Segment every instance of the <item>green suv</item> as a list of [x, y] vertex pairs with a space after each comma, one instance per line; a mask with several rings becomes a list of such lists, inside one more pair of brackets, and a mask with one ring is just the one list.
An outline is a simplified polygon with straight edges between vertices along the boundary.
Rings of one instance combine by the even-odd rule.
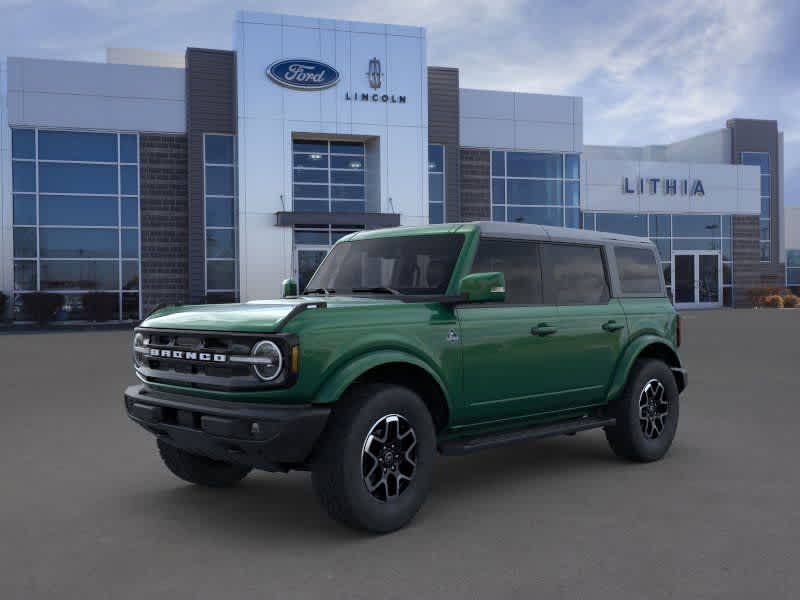
[[519, 441], [601, 428], [616, 455], [634, 461], [654, 461], [665, 455], [676, 433], [680, 392], [688, 385], [679, 357], [680, 321], [666, 294], [656, 246], [643, 238], [523, 224], [472, 223], [386, 229], [349, 234], [334, 246], [300, 296], [291, 280], [284, 282], [284, 298], [231, 305], [180, 306], [157, 309], [135, 330], [133, 351], [136, 373], [142, 383], [124, 391], [127, 414], [156, 437], [161, 457], [173, 474], [196, 485], [225, 486], [238, 482], [254, 468], [268, 471], [311, 470], [314, 490], [332, 517], [354, 527], [381, 533], [397, 529], [411, 521], [432, 486], [435, 454], [461, 454]]

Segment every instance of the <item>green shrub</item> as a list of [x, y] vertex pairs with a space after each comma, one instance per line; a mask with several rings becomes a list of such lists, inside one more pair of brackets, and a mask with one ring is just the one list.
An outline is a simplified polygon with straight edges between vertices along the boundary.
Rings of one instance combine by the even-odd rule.
[[766, 296], [763, 300], [763, 305], [768, 307], [775, 308], [784, 308], [784, 301], [782, 296], [775, 294]]
[[791, 293], [783, 296], [783, 306], [786, 308], [793, 308], [797, 306], [800, 301], [799, 297]]
[[118, 319], [119, 311], [119, 299], [117, 294], [97, 292], [88, 292], [82, 297], [85, 318], [90, 321], [106, 321]]
[[64, 304], [64, 297], [59, 294], [40, 292], [35, 292], [23, 295], [23, 312], [28, 318], [41, 324], [45, 324], [54, 318], [58, 310]]

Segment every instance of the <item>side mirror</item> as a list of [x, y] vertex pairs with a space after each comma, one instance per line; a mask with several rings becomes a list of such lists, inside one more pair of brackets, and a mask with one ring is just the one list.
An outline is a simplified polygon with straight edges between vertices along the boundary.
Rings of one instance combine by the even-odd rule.
[[289, 278], [282, 281], [282, 298], [293, 297], [297, 296], [297, 283], [293, 279]]
[[487, 272], [485, 273], [474, 273], [466, 276], [460, 280], [458, 288], [458, 295], [465, 297], [467, 302], [505, 302], [506, 294], [505, 279], [503, 273], [499, 272]]

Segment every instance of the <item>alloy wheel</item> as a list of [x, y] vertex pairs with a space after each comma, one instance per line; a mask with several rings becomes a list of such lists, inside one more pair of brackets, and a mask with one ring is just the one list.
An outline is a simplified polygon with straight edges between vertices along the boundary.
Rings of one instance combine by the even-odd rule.
[[665, 386], [657, 379], [650, 379], [644, 386], [639, 397], [639, 415], [640, 425], [645, 437], [649, 439], [657, 439], [664, 430], [665, 424], [665, 420], [669, 414], [669, 403], [665, 395]]
[[380, 501], [387, 502], [394, 500], [407, 489], [414, 477], [417, 465], [417, 438], [414, 429], [402, 415], [390, 414], [381, 418], [372, 426], [365, 439], [362, 451], [362, 473], [366, 487], [371, 496]]

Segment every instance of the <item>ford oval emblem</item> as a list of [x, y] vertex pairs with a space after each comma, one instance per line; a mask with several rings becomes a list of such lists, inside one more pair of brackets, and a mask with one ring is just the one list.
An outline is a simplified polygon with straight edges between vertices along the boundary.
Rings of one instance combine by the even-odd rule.
[[267, 68], [267, 76], [279, 84], [289, 88], [307, 90], [316, 90], [328, 88], [335, 85], [340, 80], [340, 74], [334, 67], [318, 61], [307, 59], [288, 59], [276, 61]]

